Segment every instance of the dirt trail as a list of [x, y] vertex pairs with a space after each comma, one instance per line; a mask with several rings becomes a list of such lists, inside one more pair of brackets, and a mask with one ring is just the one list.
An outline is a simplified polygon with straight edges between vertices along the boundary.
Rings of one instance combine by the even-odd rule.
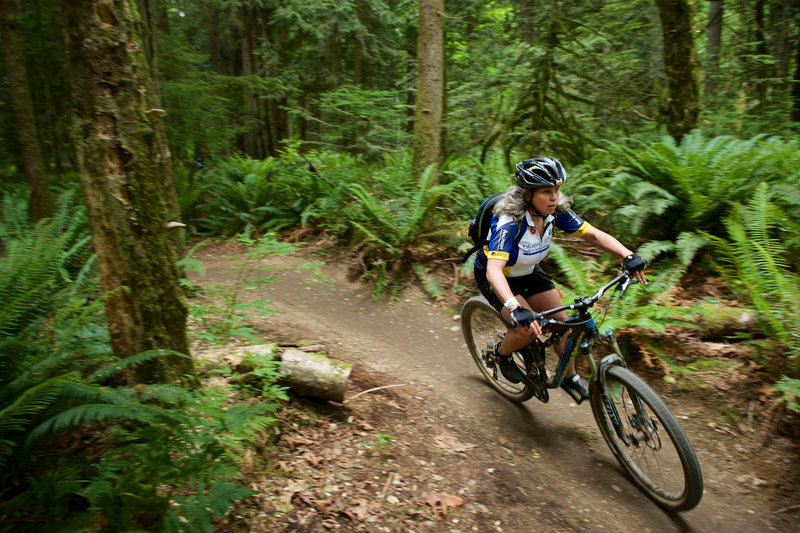
[[[268, 284], [255, 297], [268, 297], [277, 313], [259, 322], [267, 330], [284, 332], [287, 337], [313, 339], [327, 344], [330, 356], [352, 362], [359, 373], [372, 376], [377, 385], [404, 384], [401, 391], [416, 407], [392, 421], [409, 429], [405, 450], [431, 450], [430, 436], [443, 431], [475, 447], [455, 456], [440, 455], [435, 462], [419, 461], [422, 475], [437, 476], [438, 469], [456, 469], [467, 481], [462, 496], [483, 506], [492, 501], [489, 524], [493, 530], [514, 531], [544, 530], [642, 532], [740, 532], [797, 530], [798, 511], [775, 512], [800, 500], [796, 481], [776, 482], [771, 472], [798, 472], [797, 461], [751, 455], [736, 437], [713, 429], [716, 415], [688, 402], [690, 395], [665, 399], [685, 427], [703, 468], [706, 492], [698, 508], [678, 516], [667, 515], [629, 482], [602, 440], [587, 404], [577, 407], [563, 391], [552, 391], [548, 405], [533, 399], [520, 406], [505, 400], [486, 385], [469, 357], [454, 313], [435, 305], [422, 295], [409, 290], [402, 301], [392, 306], [374, 302], [367, 286], [348, 282], [342, 266], [324, 265], [321, 276], [299, 268], [306, 261], [296, 254], [269, 259], [277, 282]], [[208, 270], [202, 284], [220, 283], [229, 278], [230, 260], [210, 247], [197, 254]], [[440, 531], [466, 531], [451, 524]], [[378, 431], [393, 434], [397, 427]], [[473, 524], [471, 530], [484, 530]]]

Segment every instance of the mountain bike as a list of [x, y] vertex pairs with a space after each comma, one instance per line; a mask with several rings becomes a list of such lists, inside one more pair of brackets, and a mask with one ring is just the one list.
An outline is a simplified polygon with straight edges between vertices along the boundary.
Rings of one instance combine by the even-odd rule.
[[[616, 458], [635, 484], [649, 497], [667, 511], [684, 511], [694, 508], [703, 495], [703, 477], [696, 455], [682, 427], [657, 393], [626, 366], [614, 334], [610, 330], [600, 334], [592, 313], [596, 303], [612, 288], [618, 293], [606, 308], [605, 312], [623, 297], [630, 285], [637, 282], [628, 272], [623, 271], [591, 296], [576, 298], [573, 303], [535, 314], [544, 333], [512, 356], [524, 377], [519, 384], [514, 384], [505, 379], [497, 366], [495, 350], [509, 328], [516, 325], [509, 322], [482, 296], [472, 297], [463, 305], [461, 316], [463, 334], [473, 359], [484, 376], [501, 395], [514, 402], [524, 402], [534, 396], [544, 403], [549, 402], [549, 390], [560, 387], [573, 359], [580, 353], [590, 373], [589, 402], [601, 433]], [[560, 358], [549, 348], [566, 336], [567, 340]], [[574, 315], [563, 322], [547, 317], [564, 310]], [[609, 354], [601, 357], [593, 353], [604, 347]]]

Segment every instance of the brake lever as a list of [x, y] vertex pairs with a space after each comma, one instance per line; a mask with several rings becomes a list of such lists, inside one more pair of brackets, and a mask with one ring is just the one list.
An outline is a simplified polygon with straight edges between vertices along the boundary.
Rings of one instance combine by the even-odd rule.
[[[544, 325], [549, 321], [542, 315], [537, 312], [534, 316], [534, 322], [539, 322], [540, 328], [545, 326]], [[520, 325], [513, 317], [508, 321], [512, 328], [517, 327]]]
[[622, 298], [627, 290], [631, 284], [635, 284], [639, 281], [629, 275], [617, 288], [620, 292], [620, 298]]

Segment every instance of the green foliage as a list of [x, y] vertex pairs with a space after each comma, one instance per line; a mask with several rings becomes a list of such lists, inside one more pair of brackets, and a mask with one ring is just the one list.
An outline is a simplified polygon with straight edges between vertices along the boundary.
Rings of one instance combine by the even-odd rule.
[[278, 159], [270, 158], [258, 160], [243, 156], [234, 156], [229, 159], [210, 164], [193, 178], [192, 191], [201, 186], [203, 192], [197, 195], [192, 222], [200, 232], [221, 236], [243, 233], [249, 235], [304, 226], [313, 221], [337, 233], [347, 226], [347, 205], [351, 200], [347, 188], [351, 182], [368, 175], [369, 169], [356, 158], [323, 152], [304, 156], [288, 148]]
[[274, 90], [281, 85], [277, 79], [263, 79], [253, 76], [238, 76], [216, 71], [209, 67], [208, 46], [192, 47], [191, 36], [182, 35], [184, 26], [179, 19], [170, 24], [170, 31], [158, 33], [159, 53], [158, 61], [159, 93], [164, 109], [168, 111], [164, 119], [165, 131], [176, 161], [185, 166], [201, 165], [208, 159], [229, 156], [235, 149], [237, 137], [250, 128], [252, 119], [240, 103], [241, 94], [248, 89]]
[[[379, 186], [386, 182], [378, 181], [371, 191], [361, 184], [353, 184], [350, 189], [360, 202], [360, 206], [365, 220], [361, 222], [354, 220], [350, 221], [360, 232], [363, 239], [360, 244], [364, 249], [362, 253], [370, 264], [369, 273], [374, 275], [378, 283], [383, 284], [388, 273], [392, 273], [388, 286], [398, 286], [417, 256], [425, 254], [424, 247], [433, 245], [437, 239], [451, 238], [451, 233], [442, 227], [437, 227], [434, 209], [442, 197], [456, 188], [457, 183], [435, 185], [435, 167], [429, 166], [418, 183], [414, 185], [401, 196], [383, 196], [384, 191]], [[387, 265], [392, 265], [391, 270], [387, 270]]]
[[[183, 355], [161, 350], [145, 352], [124, 360], [113, 358], [103, 312], [104, 297], [97, 297], [97, 277], [93, 270], [82, 208], [60, 208], [57, 218], [41, 221], [35, 228], [3, 227], [4, 253], [0, 261], [4, 309], [0, 315], [0, 521], [4, 531], [50, 531], [68, 524], [79, 530], [127, 531], [134, 530], [211, 531], [212, 517], [224, 516], [232, 503], [250, 493], [237, 483], [239, 455], [261, 441], [275, 420], [274, 415], [286, 397], [273, 360], [260, 362], [255, 370], [259, 388], [245, 390], [249, 398], [256, 392], [259, 402], [239, 401], [239, 391], [230, 387], [193, 391], [169, 385], [126, 385], [126, 379], [136, 366], [158, 357]], [[272, 241], [247, 242], [254, 251], [245, 261], [255, 262], [283, 246]]]
[[700, 229], [716, 236], [724, 235], [725, 229], [722, 221], [735, 203], [748, 200], [753, 194], [757, 185], [761, 182], [794, 184], [795, 189], [800, 182], [796, 142], [788, 143], [774, 137], [757, 136], [744, 140], [725, 135], [707, 139], [701, 131], [693, 131], [678, 145], [669, 137], [638, 150], [622, 145], [610, 143], [610, 151], [622, 167], [610, 171], [605, 187], [598, 192], [606, 205], [616, 207], [611, 217], [619, 234], [626, 238], [636, 236], [647, 239], [674, 240], [680, 233]]
[[[675, 308], [658, 302], [678, 282], [672, 268], [662, 271], [658, 265], [651, 264], [649, 270], [654, 274], [648, 274], [648, 286], [638, 284], [630, 286], [624, 298], [620, 300], [617, 293], [607, 294], [605, 306], [613, 305], [613, 311], [606, 313], [608, 307], [598, 306], [604, 313], [602, 325], [604, 329], [619, 330], [636, 327], [662, 332], [670, 325], [690, 326], [691, 315], [698, 311], [693, 308]], [[613, 258], [613, 265], [600, 260], [590, 261], [567, 254], [563, 248], [553, 241], [548, 257], [552, 257], [559, 267], [559, 274], [564, 275], [566, 287], [561, 287], [566, 294], [563, 298], [563, 304], [572, 304], [575, 297], [588, 295], [594, 292], [600, 284], [606, 282], [609, 272], [618, 273], [619, 263], [617, 258]], [[650, 259], [646, 254], [642, 256]]]
[[426, 292], [433, 298], [438, 300], [443, 297], [445, 293], [444, 289], [435, 277], [434, 278], [422, 264], [415, 264], [411, 267], [417, 276]]
[[321, 95], [318, 102], [319, 119], [303, 107], [293, 111], [306, 120], [320, 124], [319, 141], [308, 140], [303, 143], [304, 147], [315, 147], [319, 149], [342, 151], [347, 153], [363, 155], [371, 161], [381, 160], [386, 154], [400, 150], [410, 142], [410, 136], [406, 128], [408, 106], [399, 102], [395, 91], [365, 89], [358, 86], [344, 85]]
[[7, 218], [15, 218], [11, 226], [2, 225], [5, 254], [0, 260], [0, 301], [4, 302], [0, 315], [0, 339], [13, 337], [29, 326], [40, 324], [39, 320], [72, 301], [82, 291], [88, 290], [98, 281], [91, 273], [92, 258], [84, 209], [74, 204], [71, 195], [64, 195], [59, 199], [58, 210], [55, 218], [40, 221], [35, 228], [25, 228], [16, 223], [19, 218], [12, 214], [13, 209], [4, 211]]
[[253, 233], [268, 220], [266, 211], [272, 199], [272, 184], [274, 180], [273, 174], [278, 163], [275, 159], [256, 160], [245, 156], [233, 156], [227, 160], [216, 162], [202, 171], [202, 180], [208, 199], [197, 207], [199, 218], [193, 221], [201, 231], [205, 230], [217, 235], [227, 236], [245, 231], [249, 234]]
[[[457, 183], [461, 189], [458, 194], [453, 196], [453, 217], [457, 219], [470, 220], [474, 217], [478, 207], [487, 197], [495, 193], [504, 191], [513, 184], [513, 171], [509, 169], [500, 154], [495, 152], [489, 155], [482, 160], [477, 157], [452, 157], [447, 159], [442, 166], [442, 181], [446, 183]], [[464, 239], [468, 240], [465, 232]]]
[[[656, 275], [651, 277], [649, 284], [652, 288], [652, 292], [666, 294], [670, 289], [678, 284], [700, 250], [709, 243], [709, 239], [699, 233], [683, 232], [677, 236], [676, 242], [666, 241], [652, 241], [644, 243], [636, 252], [651, 263], [658, 259], [658, 264], [651, 265], [656, 269]], [[657, 300], [662, 298], [656, 296]]]
[[786, 232], [797, 232], [797, 227], [787, 226], [785, 213], [769, 200], [769, 186], [763, 182], [757, 188], [751, 201], [745, 206], [737, 205], [724, 221], [729, 234], [727, 239], [708, 235], [719, 254], [722, 269], [729, 283], [737, 290], [748, 296], [752, 304], [758, 312], [759, 320], [765, 333], [774, 337], [782, 343], [793, 363], [792, 368], [793, 376], [800, 376], [800, 289], [800, 278], [793, 270], [782, 236]]
[[785, 403], [788, 409], [796, 413], [800, 413], [800, 379], [792, 379], [784, 375], [773, 387], [774, 391], [782, 394], [781, 398], [779, 398], [779, 401]]
[[191, 318], [199, 327], [192, 329], [200, 339], [213, 344], [224, 344], [234, 339], [241, 338], [252, 342], [255, 333], [250, 324], [249, 312], [254, 311], [263, 316], [273, 313], [270, 300], [263, 298], [249, 298], [247, 294], [262, 289], [264, 284], [272, 282], [272, 278], [265, 275], [272, 268], [264, 264], [266, 259], [276, 254], [287, 254], [296, 249], [297, 245], [277, 241], [274, 234], [268, 234], [258, 239], [245, 236], [240, 236], [230, 241], [244, 247], [244, 253], [229, 257], [233, 266], [227, 271], [234, 275], [234, 280], [230, 283], [214, 285], [203, 290], [204, 296], [196, 296], [189, 304]]

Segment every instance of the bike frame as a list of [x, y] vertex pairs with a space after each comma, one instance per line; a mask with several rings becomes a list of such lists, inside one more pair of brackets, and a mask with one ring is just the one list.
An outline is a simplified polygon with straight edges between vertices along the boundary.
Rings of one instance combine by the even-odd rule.
[[[544, 333], [550, 333], [551, 337], [544, 341], [535, 340], [526, 347], [542, 357], [546, 348], [557, 343], [564, 334], [568, 336], [554, 374], [548, 377], [545, 383], [548, 388], [553, 389], [561, 386], [571, 363], [577, 355], [576, 343], [591, 371], [591, 381], [596, 383], [600, 388], [606, 410], [618, 436], [627, 444], [631, 443], [624, 433], [623, 425], [605, 382], [605, 368], [612, 365], [627, 366], [620, 354], [620, 349], [612, 330], [607, 330], [604, 334], [600, 333], [590, 311], [594, 304], [604, 295], [607, 290], [616, 285], [621, 297], [634, 280], [624, 271], [590, 297], [576, 299], [574, 304], [566, 305], [548, 310], [536, 315]], [[633, 402], [641, 423], [651, 430], [652, 426], [646, 414], [646, 410], [639, 397], [632, 397]], [[595, 359], [592, 348], [597, 341], [607, 344], [612, 353], [602, 358], [599, 363]], [[546, 318], [562, 311], [578, 311], [578, 316], [572, 317], [563, 322]], [[535, 386], [527, 376], [522, 376], [531, 386]]]

